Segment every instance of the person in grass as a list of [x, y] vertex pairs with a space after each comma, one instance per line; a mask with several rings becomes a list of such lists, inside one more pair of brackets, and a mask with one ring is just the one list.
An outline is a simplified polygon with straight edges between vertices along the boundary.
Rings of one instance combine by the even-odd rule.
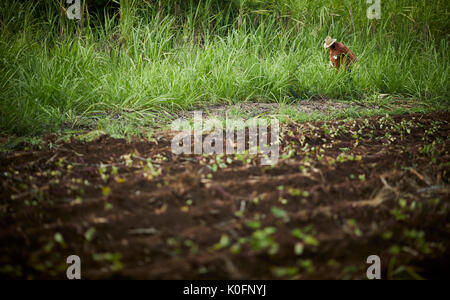
[[328, 36], [325, 40], [324, 47], [329, 50], [330, 61], [330, 65], [336, 67], [338, 71], [342, 65], [345, 65], [345, 70], [349, 70], [352, 65], [357, 62], [357, 58], [350, 49], [349, 49], [343, 44]]

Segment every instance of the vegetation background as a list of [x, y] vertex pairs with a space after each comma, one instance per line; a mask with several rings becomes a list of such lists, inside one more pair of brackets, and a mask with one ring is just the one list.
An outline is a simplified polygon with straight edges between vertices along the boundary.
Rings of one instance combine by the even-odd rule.
[[[166, 0], [141, 1], [133, 0], [112, 1], [102, 0], [82, 1], [83, 15], [80, 21], [69, 20], [66, 16], [68, 5], [62, 0], [25, 1], [2, 0], [0, 7], [0, 131], [20, 136], [40, 134], [64, 128], [104, 128], [115, 126], [115, 132], [133, 135], [138, 127], [162, 122], [162, 114], [191, 109], [203, 104], [236, 103], [248, 100], [262, 102], [293, 103], [307, 99], [326, 98], [365, 101], [379, 94], [425, 101], [435, 108], [449, 109], [449, 23], [448, 0], [382, 0], [382, 19], [369, 20], [365, 14], [369, 6], [364, 0]], [[357, 72], [335, 74], [328, 66], [328, 55], [321, 45], [328, 34], [349, 46], [358, 55], [360, 67]]]

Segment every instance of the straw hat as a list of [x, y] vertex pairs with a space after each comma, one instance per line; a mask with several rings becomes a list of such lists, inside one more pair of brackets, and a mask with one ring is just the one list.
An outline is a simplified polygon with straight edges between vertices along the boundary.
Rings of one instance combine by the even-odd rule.
[[336, 42], [336, 39], [333, 39], [329, 36], [327, 36], [325, 40], [324, 47], [324, 48], [328, 48]]

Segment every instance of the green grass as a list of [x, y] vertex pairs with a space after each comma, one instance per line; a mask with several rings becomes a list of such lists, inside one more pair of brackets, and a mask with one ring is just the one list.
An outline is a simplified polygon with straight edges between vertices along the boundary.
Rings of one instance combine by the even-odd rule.
[[[44, 1], [40, 4], [10, 0], [0, 3], [0, 132], [17, 135], [38, 135], [63, 129], [95, 128], [123, 135], [137, 135], [142, 127], [158, 126], [170, 119], [171, 114], [206, 104], [226, 103], [233, 104], [243, 101], [293, 103], [307, 99], [328, 98], [360, 101], [381, 93], [404, 98], [419, 99], [437, 107], [449, 109], [449, 48], [447, 40], [448, 10], [444, 0], [428, 5], [423, 1], [396, 1], [384, 5], [382, 20], [368, 20], [365, 15], [367, 5], [350, 1], [255, 1], [235, 1], [220, 5], [214, 1], [182, 1], [176, 12], [172, 11], [174, 0], [162, 5], [147, 6], [143, 1], [123, 0], [121, 14], [93, 14], [79, 24], [58, 15], [58, 1]], [[349, 46], [359, 58], [360, 69], [350, 73], [337, 73], [328, 67], [328, 54], [322, 46], [325, 35], [332, 35]], [[352, 111], [335, 114], [331, 117], [356, 115]]]

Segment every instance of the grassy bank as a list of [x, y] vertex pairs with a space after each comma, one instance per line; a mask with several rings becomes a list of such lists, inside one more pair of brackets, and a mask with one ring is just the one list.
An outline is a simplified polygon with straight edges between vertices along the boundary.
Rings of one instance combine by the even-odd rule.
[[[383, 4], [381, 20], [368, 20], [366, 16], [367, 5], [360, 1], [224, 1], [153, 1], [145, 2], [128, 0], [121, 3], [120, 10], [114, 8], [85, 13], [82, 22], [69, 21], [59, 10], [59, 1], [45, 1], [38, 5], [33, 2], [3, 1], [0, 8], [0, 130], [9, 134], [24, 135], [38, 134], [69, 127], [100, 126], [124, 117], [128, 123], [145, 124], [157, 123], [161, 113], [189, 109], [202, 104], [235, 103], [247, 100], [265, 102], [293, 102], [314, 98], [334, 98], [359, 101], [377, 94], [387, 94], [405, 98], [419, 99], [434, 104], [448, 106], [450, 73], [448, 35], [445, 30], [448, 24], [448, 8], [443, 0], [428, 4], [424, 1], [392, 1]], [[358, 55], [360, 68], [350, 74], [338, 73], [329, 68], [327, 53], [322, 46], [325, 35], [332, 35], [349, 46]]]

